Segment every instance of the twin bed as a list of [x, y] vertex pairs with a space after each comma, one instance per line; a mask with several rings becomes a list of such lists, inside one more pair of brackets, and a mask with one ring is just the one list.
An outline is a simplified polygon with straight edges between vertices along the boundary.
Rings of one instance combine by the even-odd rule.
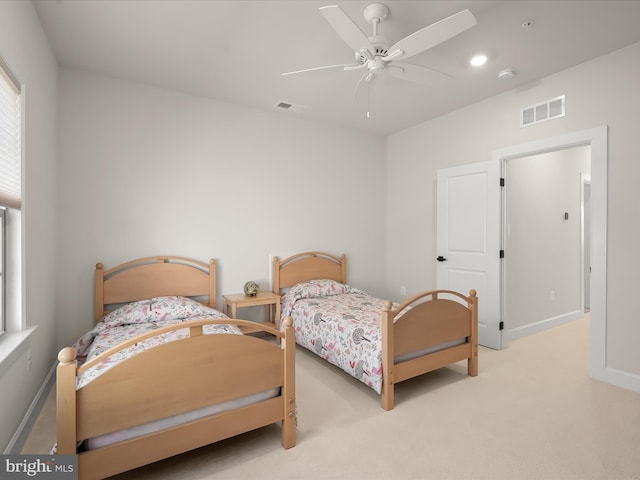
[[394, 408], [394, 384], [465, 359], [470, 377], [477, 375], [477, 298], [474, 290], [467, 296], [451, 291], [428, 291], [397, 304], [372, 297], [346, 283], [347, 259], [320, 252], [305, 252], [283, 260], [273, 259], [273, 292], [281, 295], [281, 319], [276, 319], [276, 325], [232, 319], [216, 309], [216, 272], [214, 259], [208, 264], [180, 257], [148, 257], [128, 262], [107, 270], [97, 263], [95, 275], [95, 327], [72, 346], [59, 351], [57, 374], [57, 454], [78, 454], [79, 479], [103, 478], [274, 423], [281, 423], [283, 448], [295, 446], [296, 413], [294, 360], [296, 341], [380, 393], [384, 410]]
[[345, 255], [338, 257], [322, 252], [304, 252], [281, 260], [277, 257], [273, 258], [272, 273], [273, 292], [281, 294], [282, 316], [292, 318], [297, 343], [310, 350], [364, 383], [381, 395], [382, 407], [390, 411], [394, 406], [394, 384], [466, 359], [468, 375], [476, 376], [478, 372], [477, 341], [477, 293], [472, 290], [468, 297], [453, 291], [436, 290], [421, 293], [398, 305], [373, 297], [347, 283], [347, 260]]
[[[214, 259], [207, 264], [180, 257], [146, 257], [105, 270], [102, 264], [96, 265], [96, 326], [73, 346], [60, 350], [57, 372], [57, 454], [78, 454], [79, 479], [103, 478], [274, 423], [282, 423], [282, 444], [286, 449], [295, 446], [295, 346], [292, 328], [289, 323], [280, 332], [271, 326], [229, 318], [215, 309], [216, 295], [216, 276]], [[251, 335], [241, 333], [243, 329], [251, 329]], [[264, 332], [262, 336], [254, 334], [256, 330]]]

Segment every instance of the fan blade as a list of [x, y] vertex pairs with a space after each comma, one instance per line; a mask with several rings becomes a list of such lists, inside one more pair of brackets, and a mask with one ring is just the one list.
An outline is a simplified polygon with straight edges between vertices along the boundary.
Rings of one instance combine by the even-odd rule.
[[392, 65], [388, 66], [386, 70], [392, 75], [397, 78], [430, 86], [437, 86], [445, 84], [448, 80], [452, 78], [451, 76], [436, 70], [421, 66], [403, 63], [393, 63]]
[[375, 49], [367, 37], [353, 21], [346, 14], [338, 5], [326, 6], [319, 9], [326, 19], [342, 39], [356, 52], [360, 52], [364, 50], [374, 53]]
[[331, 65], [311, 68], [300, 70], [282, 73], [281, 75], [283, 76], [296, 74], [314, 71], [329, 69], [337, 68], [356, 67], [360, 67], [360, 65], [348, 64], [338, 64], [336, 65]]
[[469, 10], [464, 10], [419, 30], [399, 41], [387, 50], [391, 52], [399, 50], [405, 52], [401, 59], [405, 59], [429, 49], [461, 33], [477, 24], [475, 17]]

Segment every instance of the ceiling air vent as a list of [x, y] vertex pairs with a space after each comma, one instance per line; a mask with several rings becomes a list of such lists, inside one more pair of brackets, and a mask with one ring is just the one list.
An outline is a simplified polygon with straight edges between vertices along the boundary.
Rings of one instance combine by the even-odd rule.
[[294, 104], [290, 102], [283, 101], [279, 101], [274, 105], [277, 109], [286, 110], [299, 113], [300, 112], [304, 111], [307, 107], [303, 105]]
[[525, 108], [521, 110], [521, 127], [523, 127], [549, 120], [565, 116], [565, 96], [563, 95], [536, 105]]

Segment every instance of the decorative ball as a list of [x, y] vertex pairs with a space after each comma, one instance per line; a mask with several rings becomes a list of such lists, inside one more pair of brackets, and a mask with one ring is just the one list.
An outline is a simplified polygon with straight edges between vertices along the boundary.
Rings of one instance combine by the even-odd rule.
[[252, 297], [257, 295], [259, 290], [259, 287], [257, 283], [253, 281], [248, 281], [244, 286], [244, 292], [246, 296]]

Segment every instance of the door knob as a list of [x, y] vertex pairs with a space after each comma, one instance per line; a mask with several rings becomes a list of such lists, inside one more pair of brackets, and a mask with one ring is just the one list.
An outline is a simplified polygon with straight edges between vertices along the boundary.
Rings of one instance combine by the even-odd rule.
[[446, 258], [442, 256], [438, 256], [436, 259], [437, 261], [442, 262], [446, 261]]

